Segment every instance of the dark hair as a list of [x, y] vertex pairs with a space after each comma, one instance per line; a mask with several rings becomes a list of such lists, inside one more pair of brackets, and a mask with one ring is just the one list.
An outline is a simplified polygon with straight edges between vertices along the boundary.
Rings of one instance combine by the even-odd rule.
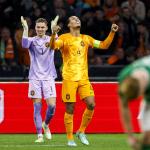
[[46, 23], [44, 24], [48, 25], [48, 23], [46, 19], [42, 18], [38, 18], [36, 21], [36, 23]]

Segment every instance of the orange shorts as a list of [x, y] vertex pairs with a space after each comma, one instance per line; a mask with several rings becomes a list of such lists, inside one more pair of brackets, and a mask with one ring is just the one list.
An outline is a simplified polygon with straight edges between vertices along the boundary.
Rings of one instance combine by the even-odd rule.
[[79, 94], [81, 99], [83, 99], [90, 96], [94, 96], [94, 91], [92, 86], [90, 82], [89, 81], [89, 80], [72, 81], [67, 80], [63, 80], [62, 87], [62, 96], [63, 102], [76, 102], [76, 96], [77, 92]]

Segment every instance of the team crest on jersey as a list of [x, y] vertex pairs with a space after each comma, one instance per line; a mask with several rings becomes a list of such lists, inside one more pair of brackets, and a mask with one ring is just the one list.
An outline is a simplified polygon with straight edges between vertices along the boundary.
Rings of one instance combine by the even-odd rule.
[[80, 42], [82, 43], [80, 43], [83, 48], [85, 45], [83, 41]]
[[49, 42], [46, 42], [45, 44], [45, 48], [46, 46], [48, 49], [49, 45]]
[[70, 94], [66, 94], [66, 99], [69, 100], [70, 98]]
[[31, 91], [30, 92], [31, 96], [34, 96], [35, 95], [35, 91], [33, 90]]

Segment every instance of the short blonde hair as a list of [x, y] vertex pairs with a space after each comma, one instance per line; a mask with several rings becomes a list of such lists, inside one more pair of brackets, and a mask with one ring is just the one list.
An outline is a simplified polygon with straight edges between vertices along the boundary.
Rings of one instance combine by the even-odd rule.
[[46, 19], [44, 18], [38, 18], [36, 21], [36, 23], [46, 23], [44, 24], [48, 25], [48, 23]]

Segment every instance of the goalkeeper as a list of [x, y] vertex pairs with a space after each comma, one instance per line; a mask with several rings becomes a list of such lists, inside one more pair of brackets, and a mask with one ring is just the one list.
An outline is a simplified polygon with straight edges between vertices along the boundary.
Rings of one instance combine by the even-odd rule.
[[[39, 143], [44, 142], [43, 136], [42, 133], [42, 127], [43, 127], [45, 134], [46, 138], [50, 140], [52, 138], [51, 133], [49, 128], [49, 124], [55, 113], [56, 103], [56, 96], [55, 79], [57, 76], [54, 64], [54, 50], [50, 49], [49, 44], [50, 37], [46, 35], [46, 32], [48, 28], [48, 23], [45, 18], [40, 18], [36, 20], [35, 26], [36, 36], [32, 37], [28, 37], [28, 27], [27, 22], [22, 16], [21, 18], [21, 22], [23, 26], [23, 28], [22, 47], [27, 48], [29, 49], [30, 59], [31, 61], [29, 75], [29, 85], [28, 96], [33, 102], [34, 112], [33, 117], [34, 115], [34, 121], [37, 132], [38, 137], [36, 141], [34, 142]], [[42, 98], [44, 98], [47, 104], [47, 109], [45, 119], [43, 123], [42, 122], [41, 110], [42, 108]]]

